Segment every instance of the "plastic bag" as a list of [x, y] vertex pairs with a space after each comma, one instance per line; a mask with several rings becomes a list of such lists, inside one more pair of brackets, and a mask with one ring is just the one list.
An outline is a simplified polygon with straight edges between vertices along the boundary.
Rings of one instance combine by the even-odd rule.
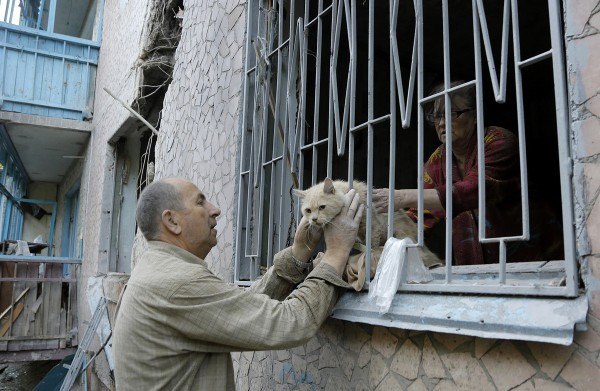
[[369, 287], [369, 292], [368, 297], [376, 306], [380, 315], [382, 315], [388, 312], [394, 297], [401, 282], [404, 280], [411, 283], [420, 283], [432, 281], [434, 279], [428, 269], [423, 265], [417, 248], [409, 246], [415, 243], [409, 238], [399, 239], [393, 238], [389, 238], [385, 245], [377, 267], [376, 274]]
[[40, 244], [44, 243], [42, 235], [38, 235], [33, 241], [33, 243], [37, 243]]

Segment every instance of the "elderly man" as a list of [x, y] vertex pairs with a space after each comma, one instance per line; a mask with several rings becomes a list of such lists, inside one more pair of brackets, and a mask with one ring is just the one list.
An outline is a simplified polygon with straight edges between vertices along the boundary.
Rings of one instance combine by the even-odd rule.
[[304, 220], [300, 222], [292, 246], [275, 255], [274, 264], [257, 284], [246, 290], [225, 283], [210, 271], [204, 259], [217, 242], [216, 220], [220, 212], [193, 183], [180, 179], [171, 178], [157, 181], [148, 186], [140, 196], [136, 212], [139, 228], [149, 242], [149, 248], [133, 271], [120, 305], [114, 330], [115, 377], [117, 390], [235, 390], [231, 351], [283, 349], [303, 344], [315, 334], [332, 309], [342, 288], [348, 287], [341, 277], [353, 244], [364, 207], [352, 190], [347, 195], [346, 206], [340, 215], [323, 230], [327, 250], [320, 264], [311, 271], [310, 257], [322, 233], [307, 235], [309, 225]]

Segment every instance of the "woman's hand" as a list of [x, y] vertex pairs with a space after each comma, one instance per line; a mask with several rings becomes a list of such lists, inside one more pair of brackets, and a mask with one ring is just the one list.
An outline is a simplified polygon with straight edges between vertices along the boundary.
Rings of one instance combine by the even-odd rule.
[[308, 219], [303, 216], [296, 230], [294, 241], [292, 248], [292, 253], [295, 258], [302, 262], [308, 262], [311, 256], [319, 242], [322, 236], [323, 231], [320, 226], [309, 224]]
[[[418, 208], [418, 189], [402, 189], [394, 191], [394, 211], [399, 211], [406, 208]], [[379, 213], [388, 213], [389, 197], [389, 189], [385, 188], [373, 189], [372, 198], [374, 208]], [[439, 198], [437, 190], [433, 189], [423, 189], [423, 205], [425, 209], [444, 210], [444, 209]]]
[[[373, 205], [375, 209], [379, 213], [388, 213], [389, 197], [389, 188], [382, 188], [380, 189], [373, 189], [372, 198]], [[394, 210], [397, 211], [403, 208], [402, 204], [403, 194], [403, 190], [394, 190]]]

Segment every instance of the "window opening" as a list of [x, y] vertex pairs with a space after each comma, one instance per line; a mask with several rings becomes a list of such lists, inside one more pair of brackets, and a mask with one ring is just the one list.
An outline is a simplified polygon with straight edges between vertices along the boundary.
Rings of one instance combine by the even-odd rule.
[[[417, 189], [415, 210], [417, 247], [428, 246], [446, 266], [434, 270], [435, 280], [427, 284], [403, 283], [400, 290], [576, 296], [577, 282], [572, 220], [564, 61], [559, 1], [508, 1], [493, 3], [476, 0], [457, 3], [349, 1], [287, 1], [249, 1], [241, 146], [235, 281], [246, 285], [270, 265], [273, 254], [289, 243], [300, 214], [299, 204], [289, 192], [297, 184], [303, 190], [328, 176], [335, 179], [360, 180], [372, 188]], [[441, 200], [447, 205], [434, 229], [425, 229], [428, 215], [424, 210], [425, 163], [435, 150], [452, 157], [454, 133], [442, 145], [434, 128], [424, 121], [438, 98], [448, 107], [440, 112], [450, 123], [454, 95], [468, 89], [476, 92], [471, 114], [475, 121], [476, 152], [470, 156], [478, 163], [471, 209], [474, 240], [493, 250], [490, 265], [461, 266], [453, 247], [461, 226], [454, 220], [453, 210], [462, 211], [448, 174]], [[494, 188], [485, 180], [483, 167], [491, 162], [485, 147], [490, 125], [507, 129], [515, 143], [511, 152], [513, 189], [508, 195], [518, 210], [513, 214], [521, 223], [518, 230], [486, 230], [492, 215]], [[517, 248], [536, 240], [539, 213], [548, 209], [558, 234], [556, 258], [536, 258], [515, 264]], [[371, 259], [370, 236], [367, 232], [367, 278]], [[448, 159], [440, 168], [452, 173], [452, 160]], [[388, 220], [388, 236], [394, 232], [393, 218]], [[370, 228], [373, 211], [367, 211], [367, 224]], [[441, 82], [442, 87], [435, 93], [428, 92]], [[372, 192], [368, 191], [367, 204], [372, 204]]]

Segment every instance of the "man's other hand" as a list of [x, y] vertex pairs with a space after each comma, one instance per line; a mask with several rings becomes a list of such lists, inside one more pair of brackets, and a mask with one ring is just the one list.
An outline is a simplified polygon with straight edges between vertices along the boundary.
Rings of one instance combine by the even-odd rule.
[[322, 236], [323, 231], [321, 227], [309, 224], [308, 219], [303, 216], [296, 230], [294, 241], [292, 248], [292, 253], [296, 259], [302, 262], [308, 262], [311, 256], [319, 242]]

